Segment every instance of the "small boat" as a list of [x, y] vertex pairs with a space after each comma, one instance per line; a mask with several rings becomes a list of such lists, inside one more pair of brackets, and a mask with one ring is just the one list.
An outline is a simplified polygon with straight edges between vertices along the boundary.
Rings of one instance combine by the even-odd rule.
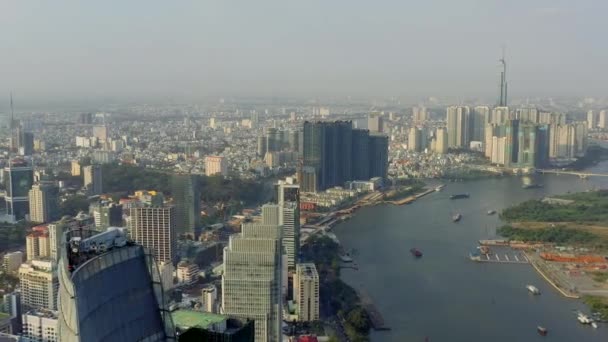
[[453, 223], [454, 222], [459, 222], [461, 220], [462, 216], [460, 213], [456, 213], [456, 214], [452, 216]]
[[534, 286], [532, 285], [527, 285], [526, 287], [532, 294], [536, 295], [540, 295], [540, 290]]
[[442, 184], [440, 185], [436, 187], [435, 186], [435, 191], [438, 192], [440, 192], [443, 188], [444, 187], [446, 186]]
[[526, 184], [521, 187], [524, 189], [528, 189], [543, 188], [543, 185], [541, 184], [532, 183], [530, 184]]
[[589, 324], [593, 323], [593, 320], [591, 319], [586, 315], [580, 312], [579, 312], [577, 316], [577, 320], [582, 324]]
[[487, 215], [493, 215], [497, 212], [495, 210], [488, 210]]
[[593, 322], [592, 321], [591, 326], [595, 329], [599, 328], [598, 327], [597, 323]]
[[411, 250], [410, 248], [410, 253], [414, 256], [418, 258], [422, 257], [422, 255], [423, 255], [421, 251], [416, 248], [412, 248]]
[[542, 336], [546, 336], [548, 332], [549, 331], [545, 328], [541, 326], [537, 326], [537, 330], [540, 335]]
[[452, 200], [457, 199], [463, 199], [468, 198], [471, 196], [467, 193], [462, 193], [464, 194], [455, 194], [450, 196], [451, 201]]

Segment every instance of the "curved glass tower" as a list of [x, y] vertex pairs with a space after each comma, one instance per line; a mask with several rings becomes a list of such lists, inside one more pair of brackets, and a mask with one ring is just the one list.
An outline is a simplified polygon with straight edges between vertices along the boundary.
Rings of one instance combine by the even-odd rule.
[[[58, 268], [60, 285], [58, 302], [59, 318], [59, 336], [61, 342], [100, 341], [163, 341], [174, 340], [173, 325], [169, 314], [164, 308], [164, 302], [159, 273], [152, 258], [142, 246], [129, 243], [125, 241], [115, 244], [106, 239], [102, 242], [97, 241], [92, 249], [86, 242], [108, 233], [97, 234], [93, 231], [74, 230], [65, 234], [62, 242], [61, 257]], [[77, 247], [69, 241], [77, 241]]]

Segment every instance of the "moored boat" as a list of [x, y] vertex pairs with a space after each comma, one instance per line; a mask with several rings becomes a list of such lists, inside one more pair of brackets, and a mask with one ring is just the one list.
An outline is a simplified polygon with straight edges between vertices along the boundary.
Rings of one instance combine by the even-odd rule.
[[487, 215], [493, 215], [497, 212], [495, 210], [488, 210]]
[[414, 256], [418, 258], [422, 257], [422, 255], [423, 255], [421, 251], [416, 248], [412, 248], [411, 250], [410, 248], [410, 253]]
[[462, 193], [464, 194], [455, 194], [450, 196], [451, 201], [452, 200], [457, 199], [465, 199], [470, 197], [471, 196], [467, 193]]
[[540, 335], [542, 336], [546, 336], [548, 332], [549, 331], [545, 328], [541, 326], [537, 326], [537, 330]]
[[534, 286], [532, 285], [527, 285], [526, 287], [532, 294], [536, 295], [540, 295], [540, 290]]

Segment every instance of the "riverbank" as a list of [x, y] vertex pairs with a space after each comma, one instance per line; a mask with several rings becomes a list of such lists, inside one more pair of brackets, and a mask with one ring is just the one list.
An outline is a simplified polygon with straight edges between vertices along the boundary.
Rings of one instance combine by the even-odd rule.
[[533, 268], [551, 285], [560, 293], [567, 298], [575, 299], [579, 299], [580, 296], [571, 292], [566, 290], [562, 287], [557, 284], [555, 279], [553, 279], [546, 274], [547, 273], [540, 268], [543, 266], [539, 266], [539, 262], [535, 255], [531, 253], [524, 252], [524, 254], [528, 259]]

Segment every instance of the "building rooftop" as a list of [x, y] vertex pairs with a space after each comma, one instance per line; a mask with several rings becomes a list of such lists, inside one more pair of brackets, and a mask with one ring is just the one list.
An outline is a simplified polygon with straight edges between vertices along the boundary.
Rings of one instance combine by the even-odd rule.
[[224, 321], [228, 319], [228, 317], [216, 314], [209, 313], [189, 310], [176, 310], [171, 313], [175, 326], [185, 329], [196, 327], [207, 329], [210, 325]]

